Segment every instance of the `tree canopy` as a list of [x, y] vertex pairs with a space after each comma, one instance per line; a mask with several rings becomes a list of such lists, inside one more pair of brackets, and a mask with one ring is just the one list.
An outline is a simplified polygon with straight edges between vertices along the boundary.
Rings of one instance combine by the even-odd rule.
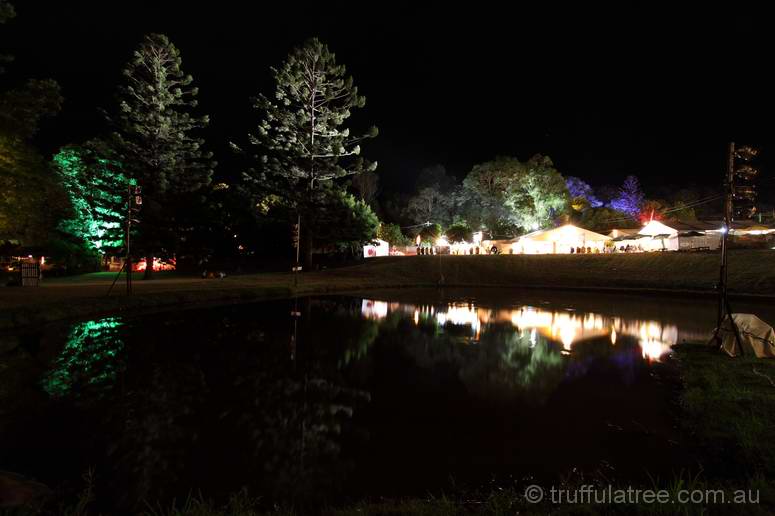
[[26, 246], [40, 246], [54, 238], [58, 222], [67, 213], [68, 207], [66, 195], [54, 172], [32, 143], [31, 138], [36, 133], [41, 119], [55, 114], [59, 111], [62, 101], [59, 88], [56, 82], [49, 80], [31, 80], [23, 87], [0, 93], [0, 239], [17, 241]]
[[[142, 188], [143, 204], [139, 225], [137, 246], [145, 253], [149, 264], [156, 253], [167, 254], [174, 252], [182, 221], [196, 198], [188, 195], [209, 185], [215, 163], [210, 152], [203, 150], [204, 141], [197, 132], [209, 124], [209, 117], [194, 114], [198, 89], [194, 87], [192, 77], [183, 72], [180, 52], [166, 36], [161, 34], [150, 34], [145, 37], [124, 70], [126, 82], [120, 87], [118, 112], [111, 119], [116, 129], [111, 141], [113, 151], [124, 166], [125, 173]], [[150, 275], [152, 267], [146, 267], [146, 275]]]
[[331, 206], [332, 200], [346, 204], [351, 203], [334, 180], [376, 170], [376, 164], [362, 158], [360, 142], [377, 135], [377, 129], [373, 128], [359, 135], [351, 134], [350, 128], [345, 125], [353, 111], [365, 105], [365, 97], [361, 95], [343, 65], [337, 63], [335, 55], [318, 38], [313, 38], [293, 50], [278, 68], [271, 68], [275, 88], [271, 96], [261, 94], [254, 99], [254, 107], [259, 111], [261, 118], [256, 131], [249, 135], [249, 141], [257, 150], [255, 165], [245, 174], [246, 185], [261, 204], [263, 198], [271, 196], [302, 217], [302, 234], [305, 262], [310, 265], [314, 241], [322, 239], [309, 232], [317, 229], [316, 221], [319, 211]]
[[72, 215], [61, 222], [60, 227], [65, 233], [82, 242], [86, 249], [95, 253], [114, 253], [124, 245], [125, 233], [123, 227], [125, 216], [127, 189], [130, 181], [121, 171], [121, 163], [100, 157], [89, 144], [85, 146], [66, 146], [53, 157], [53, 164], [59, 175], [69, 198], [72, 208]]
[[479, 212], [479, 220], [493, 233], [515, 233], [519, 230], [528, 231], [546, 227], [552, 223], [555, 218], [566, 210], [569, 204], [569, 194], [564, 180], [554, 166], [550, 158], [537, 154], [524, 163], [513, 157], [500, 157], [495, 160], [475, 166], [462, 183], [469, 205], [469, 220], [477, 220], [475, 212]]

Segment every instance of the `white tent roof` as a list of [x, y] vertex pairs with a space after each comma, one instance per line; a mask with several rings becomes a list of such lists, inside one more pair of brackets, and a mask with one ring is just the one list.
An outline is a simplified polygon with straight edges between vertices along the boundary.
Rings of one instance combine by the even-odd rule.
[[578, 240], [583, 240], [593, 242], [606, 241], [611, 240], [611, 237], [580, 228], [570, 224], [568, 224], [552, 229], [532, 232], [521, 237], [523, 239], [534, 241], [557, 242], [571, 239]]
[[637, 234], [648, 236], [663, 235], [668, 235], [673, 236], [677, 235], [678, 231], [660, 222], [655, 220], [650, 220]]

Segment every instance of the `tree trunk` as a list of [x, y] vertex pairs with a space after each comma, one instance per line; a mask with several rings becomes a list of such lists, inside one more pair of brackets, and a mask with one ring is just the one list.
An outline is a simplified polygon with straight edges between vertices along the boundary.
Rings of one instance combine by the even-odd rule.
[[143, 279], [146, 280], [151, 280], [153, 277], [153, 264], [154, 258], [152, 253], [149, 253], [146, 257], [146, 266]]

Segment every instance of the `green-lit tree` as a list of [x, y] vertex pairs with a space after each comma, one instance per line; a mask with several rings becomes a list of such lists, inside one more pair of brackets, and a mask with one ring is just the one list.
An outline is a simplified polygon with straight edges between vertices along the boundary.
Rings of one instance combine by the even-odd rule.
[[[258, 147], [257, 154], [258, 165], [245, 174], [246, 186], [258, 199], [273, 196], [289, 208], [288, 213], [302, 215], [302, 244], [305, 265], [311, 265], [318, 211], [331, 199], [331, 191], [343, 188], [334, 180], [376, 170], [376, 163], [371, 163], [360, 156], [360, 144], [364, 139], [376, 136], [377, 132], [375, 127], [360, 135], [353, 135], [345, 124], [354, 110], [364, 106], [365, 100], [346, 73], [345, 67], [337, 62], [335, 56], [320, 40], [313, 38], [293, 50], [279, 68], [272, 68], [275, 90], [271, 96], [260, 95], [254, 99], [254, 106], [261, 114], [262, 118], [255, 133], [249, 135], [250, 143]], [[328, 228], [333, 231], [346, 228]]]
[[399, 225], [397, 224], [385, 223], [381, 223], [376, 237], [388, 242], [392, 246], [407, 246], [412, 244], [412, 240], [403, 234]]
[[437, 239], [441, 236], [442, 232], [442, 228], [440, 224], [432, 223], [429, 225], [424, 226], [420, 229], [419, 234], [423, 243], [427, 243], [433, 245]]
[[465, 242], [472, 242], [473, 238], [473, 232], [470, 226], [465, 222], [460, 221], [453, 224], [446, 229], [445, 234], [448, 241], [452, 243]]
[[526, 162], [520, 173], [510, 181], [506, 191], [505, 205], [511, 210], [509, 218], [513, 224], [525, 231], [541, 229], [550, 226], [559, 215], [563, 214], [568, 210], [570, 203], [570, 198], [565, 180], [555, 168], [549, 156], [535, 155]]
[[119, 110], [111, 120], [117, 127], [111, 142], [117, 158], [123, 163], [128, 176], [137, 181], [143, 192], [143, 203], [136, 245], [143, 251], [146, 258], [146, 278], [151, 278], [153, 257], [173, 253], [177, 247], [180, 230], [184, 223], [181, 219], [190, 209], [190, 204], [199, 200], [196, 194], [209, 184], [215, 163], [210, 152], [203, 150], [204, 141], [197, 132], [209, 124], [208, 116], [194, 115], [198, 90], [192, 84], [193, 78], [183, 72], [180, 52], [165, 35], [151, 34], [146, 36], [123, 71], [126, 81], [119, 91]]
[[63, 148], [53, 157], [53, 164], [59, 175], [72, 205], [72, 215], [61, 222], [60, 229], [65, 233], [82, 242], [87, 251], [104, 256], [116, 252], [124, 245], [125, 233], [124, 228], [128, 179], [121, 171], [119, 162], [101, 157], [94, 148], [100, 145], [96, 142], [92, 142], [82, 146], [71, 145]]
[[570, 204], [570, 198], [564, 179], [555, 168], [550, 158], [540, 155], [535, 155], [524, 163], [513, 157], [500, 157], [492, 161], [475, 166], [462, 183], [466, 218], [475, 228], [480, 221], [493, 234], [515, 234], [520, 230], [524, 232], [549, 226], [558, 216], [566, 212]]
[[339, 251], [346, 250], [354, 251], [361, 246], [376, 239], [379, 224], [379, 220], [367, 203], [341, 190], [329, 190], [324, 202], [318, 203], [318, 209], [314, 218], [308, 221], [308, 226], [311, 226], [313, 238], [313, 245], [320, 248], [333, 248]]

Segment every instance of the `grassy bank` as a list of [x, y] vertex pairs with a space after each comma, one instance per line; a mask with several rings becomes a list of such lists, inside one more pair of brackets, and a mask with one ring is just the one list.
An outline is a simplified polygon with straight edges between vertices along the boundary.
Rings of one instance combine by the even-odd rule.
[[[376, 288], [457, 286], [470, 287], [528, 287], [651, 290], [657, 292], [689, 291], [711, 293], [717, 280], [719, 255], [715, 253], [649, 253], [623, 255], [441, 256], [393, 257], [367, 260], [361, 265], [301, 274], [296, 287], [291, 273], [272, 273], [231, 276], [222, 280], [170, 275], [158, 280], [134, 282], [134, 296], [126, 297], [122, 283], [118, 283], [111, 296], [106, 296], [112, 275], [101, 274], [44, 281], [40, 288], [0, 288], [0, 330], [76, 317], [95, 316], [118, 311], [143, 310], [211, 303], [231, 303], [300, 295], [350, 291]], [[731, 293], [772, 296], [775, 291], [775, 251], [752, 250], [731, 252], [729, 275]]]
[[675, 356], [680, 366], [683, 388], [680, 398], [683, 416], [681, 423], [686, 431], [703, 450], [708, 474], [721, 478], [773, 478], [775, 474], [775, 441], [772, 437], [772, 430], [775, 426], [775, 362], [748, 356], [731, 358], [717, 351], [712, 347], [684, 344], [675, 347]]

